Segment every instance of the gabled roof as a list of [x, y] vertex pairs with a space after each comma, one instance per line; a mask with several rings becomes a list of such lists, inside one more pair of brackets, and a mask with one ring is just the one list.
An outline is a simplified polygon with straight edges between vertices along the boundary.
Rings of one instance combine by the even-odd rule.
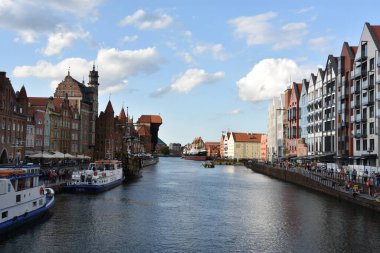
[[301, 92], [302, 94], [302, 89], [304, 88], [306, 92], [307, 93], [308, 93], [309, 83], [310, 82], [305, 79], [302, 80], [302, 85]]
[[123, 122], [127, 122], [127, 119], [123, 106], [119, 115], [119, 119]]
[[261, 141], [261, 135], [263, 134], [246, 133], [238, 133], [232, 132], [232, 135], [235, 142], [256, 142], [260, 143]]
[[33, 106], [46, 106], [48, 104], [49, 98], [47, 97], [29, 97], [29, 101], [32, 107]]
[[356, 53], [357, 47], [350, 47], [348, 43], [349, 42], [344, 42], [342, 48], [342, 50], [341, 55], [342, 55], [344, 50], [348, 52], [347, 53], [351, 59], [354, 59]]
[[158, 115], [142, 115], [138, 120], [137, 122], [140, 123], [151, 123], [162, 124], [162, 118]]
[[371, 26], [370, 23], [366, 22], [365, 25], [368, 29], [370, 33], [377, 48], [378, 49], [380, 49], [380, 26]]
[[27, 97], [26, 88], [25, 90], [24, 84], [21, 88], [19, 93], [18, 96], [19, 99], [26, 99]]
[[113, 115], [114, 112], [111, 101], [109, 99], [109, 101], [105, 110], [105, 113], [112, 113]]

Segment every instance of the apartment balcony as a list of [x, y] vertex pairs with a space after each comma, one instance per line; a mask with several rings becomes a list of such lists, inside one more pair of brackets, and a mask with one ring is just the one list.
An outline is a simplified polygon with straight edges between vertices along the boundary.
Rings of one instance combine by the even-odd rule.
[[363, 98], [362, 102], [363, 106], [369, 106], [374, 104], [374, 102], [373, 98], [369, 99], [370, 98], [367, 97]]
[[368, 88], [369, 90], [374, 89], [374, 82], [372, 81], [371, 80], [368, 84]]
[[354, 137], [357, 138], [361, 138], [361, 131], [360, 130], [356, 130], [354, 134]]
[[362, 83], [362, 88], [363, 90], [367, 90], [368, 88], [368, 80], [364, 81]]
[[355, 121], [355, 118], [353, 114], [350, 119], [352, 123], [353, 122]]
[[377, 92], [376, 95], [376, 100], [379, 101], [380, 99], [380, 92]]
[[366, 54], [362, 54], [359, 58], [354, 61], [358, 62], [362, 62], [366, 60], [367, 60], [367, 54], [365, 53]]
[[361, 117], [362, 119], [361, 114], [357, 114], [356, 116], [355, 114], [355, 122], [357, 123], [361, 122]]
[[345, 100], [347, 98], [347, 94], [346, 94], [343, 92], [342, 91], [340, 98], [341, 100]]
[[376, 117], [379, 118], [380, 118], [380, 110], [377, 110], [376, 113]]
[[355, 68], [354, 73], [354, 77], [355, 79], [361, 77], [362, 73], [361, 72], [361, 67], [357, 68]]
[[354, 94], [359, 94], [360, 92], [360, 87], [355, 85], [351, 87], [351, 93]]

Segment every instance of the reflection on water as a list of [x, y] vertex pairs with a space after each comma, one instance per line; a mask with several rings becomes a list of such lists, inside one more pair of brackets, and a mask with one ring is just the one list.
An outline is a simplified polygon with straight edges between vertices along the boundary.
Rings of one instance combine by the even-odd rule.
[[241, 166], [217, 166], [212, 169], [204, 169], [199, 162], [182, 160], [177, 158], [162, 158], [157, 165], [144, 169], [142, 178], [132, 183], [128, 183], [98, 195], [74, 195], [62, 194], [57, 196], [57, 201], [51, 216], [44, 222], [18, 232], [10, 238], [2, 238], [0, 244], [0, 252], [164, 252], [236, 252], [328, 252], [375, 251], [380, 248], [380, 241], [378, 237], [380, 230], [379, 214], [314, 192], [255, 173]]

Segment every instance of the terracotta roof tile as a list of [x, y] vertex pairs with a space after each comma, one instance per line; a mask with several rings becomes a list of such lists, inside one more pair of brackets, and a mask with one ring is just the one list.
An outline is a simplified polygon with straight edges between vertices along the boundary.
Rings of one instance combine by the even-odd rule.
[[47, 97], [29, 97], [29, 101], [32, 106], [46, 106], [48, 104], [49, 98]]
[[248, 133], [235, 133], [233, 132], [232, 134], [235, 141], [236, 142], [255, 142], [259, 143], [261, 142], [261, 138], [262, 134]]
[[106, 113], [114, 113], [114, 112], [111, 101], [109, 101], [105, 110]]
[[127, 119], [123, 106], [119, 115], [119, 119], [123, 122], [127, 122]]
[[151, 123], [162, 124], [162, 118], [158, 115], [142, 115], [138, 120], [137, 122], [140, 123]]

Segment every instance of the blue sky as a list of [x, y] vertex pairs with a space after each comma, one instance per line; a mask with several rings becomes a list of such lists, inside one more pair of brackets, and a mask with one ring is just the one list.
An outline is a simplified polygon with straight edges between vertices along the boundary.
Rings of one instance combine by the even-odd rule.
[[100, 78], [99, 110], [104, 110], [107, 102], [111, 99], [115, 112], [120, 112], [122, 105], [129, 108], [129, 112], [136, 119], [143, 114], [160, 114], [164, 122], [159, 131], [160, 138], [168, 144], [172, 142], [189, 143], [197, 135], [208, 141], [218, 141], [223, 130], [245, 132], [266, 132], [267, 109], [270, 99], [284, 90], [290, 81], [300, 81], [325, 64], [328, 54], [339, 55], [344, 41], [357, 46], [365, 21], [375, 25], [380, 25], [378, 11], [380, 4], [376, 1], [351, 2], [347, 1], [245, 1], [241, 0], [229, 1], [139, 1], [83, 0], [52, 1], [0, 0], [0, 71], [6, 71], [17, 91], [24, 84], [29, 96], [52, 96], [57, 85], [65, 76], [69, 67], [72, 76], [79, 81], [88, 82], [88, 73], [93, 63], [98, 67]]

